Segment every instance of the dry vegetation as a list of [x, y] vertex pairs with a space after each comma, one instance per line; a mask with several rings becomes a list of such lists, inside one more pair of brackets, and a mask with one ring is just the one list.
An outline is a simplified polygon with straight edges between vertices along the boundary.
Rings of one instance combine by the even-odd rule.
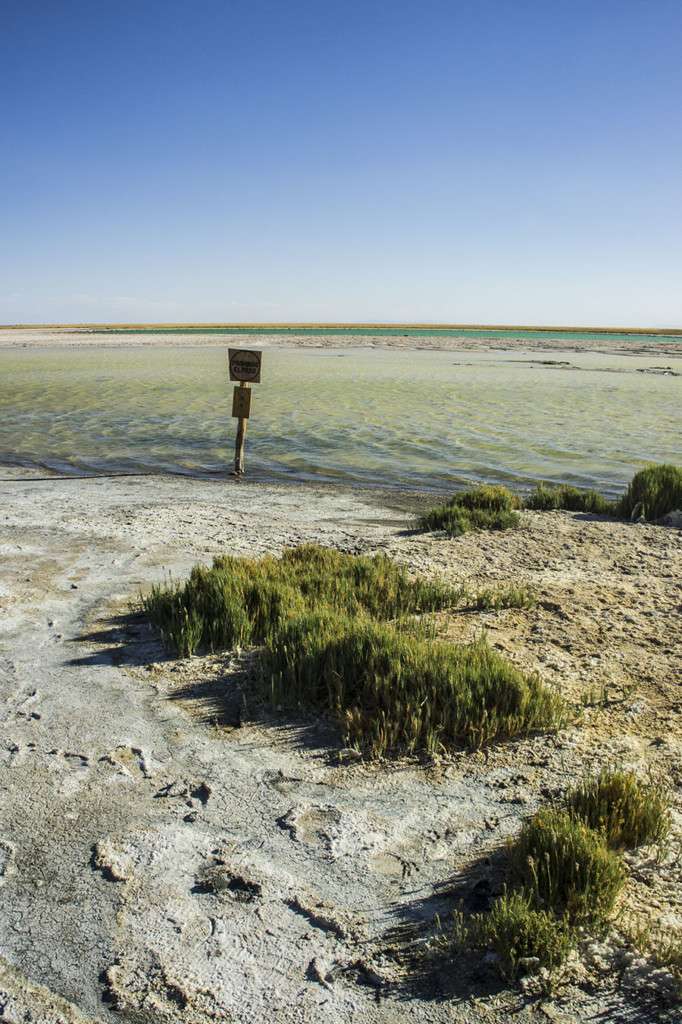
[[655, 783], [644, 784], [631, 772], [603, 769], [598, 776], [586, 779], [567, 795], [567, 807], [571, 813], [602, 834], [610, 848], [634, 848], [647, 844], [662, 844], [670, 831], [669, 795], [663, 787]]

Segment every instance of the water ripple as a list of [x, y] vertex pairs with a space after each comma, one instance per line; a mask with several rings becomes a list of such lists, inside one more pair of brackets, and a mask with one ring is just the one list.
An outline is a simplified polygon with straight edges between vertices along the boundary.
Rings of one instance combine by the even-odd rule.
[[[678, 461], [682, 378], [637, 372], [649, 365], [645, 357], [584, 353], [574, 358], [582, 365], [557, 368], [502, 353], [471, 352], [465, 364], [453, 362], [452, 353], [354, 349], [333, 360], [330, 350], [266, 350], [262, 385], [255, 387], [247, 443], [248, 470], [257, 477], [313, 479], [367, 485], [443, 490], [468, 479], [491, 479], [522, 487], [541, 479], [563, 480], [613, 493], [621, 489], [635, 467], [647, 461]], [[0, 458], [3, 462], [48, 467], [60, 472], [169, 471], [201, 475], [230, 471], [234, 432], [225, 351], [217, 348], [135, 347], [124, 349], [0, 350]], [[680, 372], [682, 360], [668, 359]]]

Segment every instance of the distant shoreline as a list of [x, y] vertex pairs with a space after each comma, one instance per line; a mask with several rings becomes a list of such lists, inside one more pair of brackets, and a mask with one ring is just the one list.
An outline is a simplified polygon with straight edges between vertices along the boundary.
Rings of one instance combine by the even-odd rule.
[[636, 333], [602, 329], [593, 333], [567, 329], [549, 331], [536, 328], [526, 331], [486, 330], [406, 327], [402, 328], [325, 328], [249, 329], [243, 325], [235, 328], [190, 328], [182, 327], [110, 328], [102, 330], [91, 328], [0, 328], [0, 351], [35, 350], [49, 348], [73, 350], [146, 347], [193, 348], [238, 346], [272, 349], [373, 349], [380, 351], [518, 352], [569, 353], [574, 354], [590, 352], [608, 355], [641, 356], [650, 359], [678, 360], [682, 355], [682, 336], [661, 331], [656, 334]]
[[231, 323], [208, 322], [146, 323], [122, 322], [94, 323], [21, 323], [0, 325], [0, 330], [42, 330], [115, 332], [124, 330], [150, 332], [163, 330], [194, 331], [208, 330], [282, 332], [339, 330], [344, 331], [370, 330], [374, 331], [389, 330], [477, 331], [509, 331], [631, 335], [682, 336], [682, 327], [668, 328], [589, 326], [448, 323], [426, 322], [335, 322], [265, 322]]

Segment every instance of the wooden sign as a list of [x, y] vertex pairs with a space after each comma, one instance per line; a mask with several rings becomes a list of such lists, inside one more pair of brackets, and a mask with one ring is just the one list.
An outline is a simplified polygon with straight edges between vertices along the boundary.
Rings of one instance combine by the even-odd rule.
[[230, 380], [252, 383], [261, 383], [261, 366], [262, 352], [258, 350], [242, 350], [228, 349]]
[[233, 389], [232, 416], [238, 420], [235, 447], [234, 475], [239, 478], [244, 472], [244, 445], [248, 421], [250, 415], [251, 393], [250, 383], [260, 383], [262, 354], [261, 350], [246, 350], [228, 349], [229, 371], [230, 380], [239, 381], [239, 386]]
[[251, 395], [252, 393], [250, 388], [241, 386], [235, 386], [233, 390], [232, 417], [239, 418], [248, 418], [250, 414]]

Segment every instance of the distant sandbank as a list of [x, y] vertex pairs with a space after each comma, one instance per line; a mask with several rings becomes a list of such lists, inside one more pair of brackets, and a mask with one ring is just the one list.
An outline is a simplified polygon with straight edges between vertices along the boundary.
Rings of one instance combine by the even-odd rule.
[[[406, 325], [404, 335], [393, 325], [384, 329], [392, 333], [382, 334], [379, 326], [348, 326], [348, 333], [324, 333], [333, 327], [308, 325], [297, 328], [307, 333], [297, 333], [294, 325], [272, 326], [270, 334], [260, 324], [256, 334], [250, 326], [241, 325], [242, 335], [237, 326], [223, 325], [181, 326], [177, 325], [111, 326], [107, 328], [63, 326], [37, 327], [0, 327], [0, 348], [92, 348], [141, 346], [168, 347], [223, 347], [236, 344], [262, 348], [312, 348], [319, 349], [364, 348], [425, 351], [482, 351], [595, 352], [610, 354], [657, 356], [679, 356], [682, 352], [682, 338], [666, 331], [649, 332], [597, 329], [582, 336], [572, 328], [471, 328], [472, 334], [408, 333], [422, 329], [435, 332], [449, 329], [435, 325]], [[476, 330], [506, 331], [502, 334], [472, 333]], [[451, 330], [467, 331], [465, 326]]]

